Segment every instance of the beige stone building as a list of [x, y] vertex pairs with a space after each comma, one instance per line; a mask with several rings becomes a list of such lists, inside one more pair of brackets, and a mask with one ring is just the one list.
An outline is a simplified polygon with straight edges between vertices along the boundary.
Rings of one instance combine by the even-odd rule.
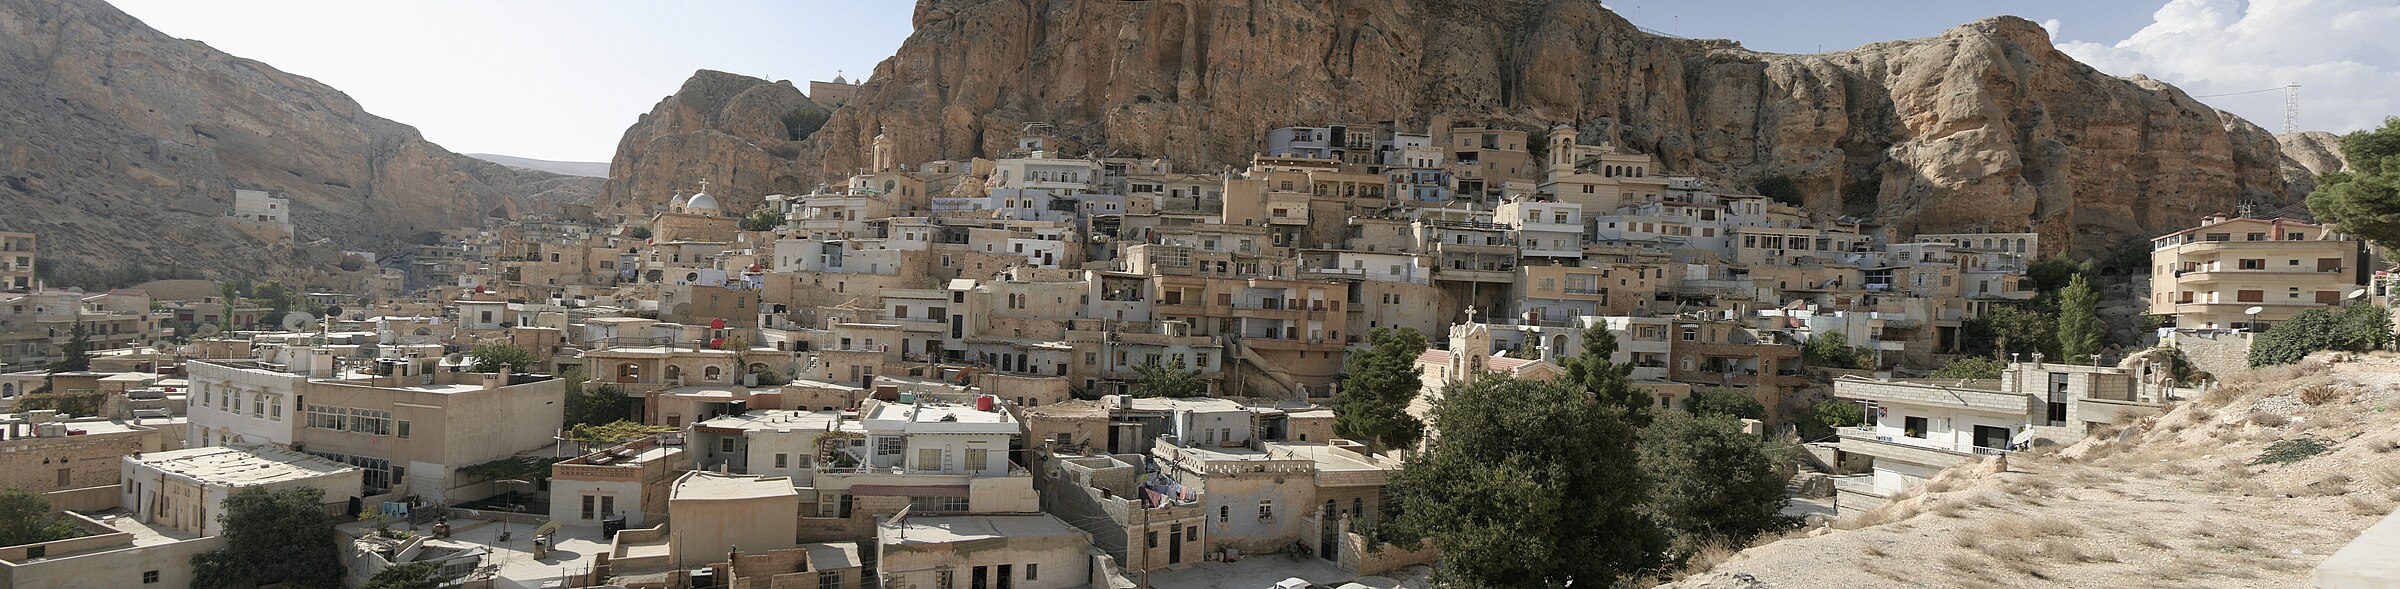
[[19, 292], [30, 291], [35, 285], [36, 233], [0, 232], [0, 291]]
[[222, 504], [231, 493], [248, 488], [284, 489], [313, 488], [324, 491], [324, 508], [330, 513], [340, 513], [361, 483], [361, 470], [302, 452], [271, 446], [239, 446], [196, 448], [121, 458], [122, 509], [141, 521], [193, 534], [212, 536], [222, 532]]
[[2174, 327], [2189, 329], [2249, 329], [2257, 332], [2306, 310], [2340, 305], [2365, 283], [2362, 242], [2346, 238], [2329, 226], [2281, 218], [2266, 219], [2217, 215], [2204, 219], [2200, 226], [2153, 238], [2150, 313], [2174, 317]]

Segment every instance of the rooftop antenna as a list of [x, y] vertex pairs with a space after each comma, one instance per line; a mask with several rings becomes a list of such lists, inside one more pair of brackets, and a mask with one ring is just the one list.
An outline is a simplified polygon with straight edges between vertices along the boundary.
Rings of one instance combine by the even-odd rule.
[[2300, 84], [2293, 82], [2286, 85], [2286, 104], [2284, 122], [2284, 133], [2288, 134], [2297, 132], [2297, 126], [2299, 103], [2299, 94]]

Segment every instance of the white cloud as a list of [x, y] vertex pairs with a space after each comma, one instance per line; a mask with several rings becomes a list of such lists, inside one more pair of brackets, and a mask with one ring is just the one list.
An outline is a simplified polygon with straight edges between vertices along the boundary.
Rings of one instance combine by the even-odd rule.
[[[2200, 96], [2276, 88], [2292, 82], [2301, 84], [2300, 129], [2344, 132], [2377, 126], [2385, 116], [2400, 115], [2400, 4], [2383, 0], [2173, 0], [2154, 13], [2152, 23], [2125, 39], [2109, 43], [2070, 40], [2057, 45], [2063, 51], [2099, 69], [2118, 75], [2143, 74], [2173, 83], [2193, 95]], [[2285, 100], [2281, 91], [2201, 99], [2276, 132], [2281, 132]]]
[[2053, 18], [2044, 21], [2040, 24], [2050, 35], [2053, 40], [2059, 39], [2062, 36], [2063, 24], [2059, 19]]

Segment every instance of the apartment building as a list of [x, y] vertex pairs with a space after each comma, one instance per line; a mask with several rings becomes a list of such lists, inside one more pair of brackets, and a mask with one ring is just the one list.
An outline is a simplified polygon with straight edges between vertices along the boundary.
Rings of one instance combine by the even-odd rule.
[[28, 292], [36, 286], [35, 263], [37, 258], [36, 233], [0, 232], [0, 291], [11, 292]]
[[2257, 332], [2306, 310], [2341, 305], [2365, 284], [2364, 243], [2339, 234], [2333, 227], [2280, 217], [2267, 219], [2218, 215], [2203, 219], [2200, 225], [2153, 239], [2150, 314], [2172, 316], [2175, 327], [2189, 329], [2244, 329]]

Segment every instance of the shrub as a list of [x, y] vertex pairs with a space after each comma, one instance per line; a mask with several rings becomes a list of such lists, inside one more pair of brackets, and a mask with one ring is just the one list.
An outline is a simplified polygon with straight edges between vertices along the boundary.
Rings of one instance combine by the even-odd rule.
[[2290, 463], [2300, 461], [2328, 451], [2331, 446], [2313, 435], [2304, 435], [2297, 438], [2281, 440], [2271, 444], [2257, 457], [2249, 463], [2253, 465]]
[[1955, 360], [1932, 373], [1930, 378], [1951, 379], [1995, 379], [2000, 377], [2004, 367], [2002, 363], [1993, 359], [1981, 357], [1971, 357]]

